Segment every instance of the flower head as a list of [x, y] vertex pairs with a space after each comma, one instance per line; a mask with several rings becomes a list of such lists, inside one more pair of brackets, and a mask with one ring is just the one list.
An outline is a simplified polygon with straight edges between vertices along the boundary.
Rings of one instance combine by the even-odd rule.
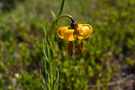
[[58, 28], [57, 33], [59, 37], [60, 38], [65, 40], [68, 41], [68, 52], [72, 57], [73, 51], [73, 45], [72, 41], [75, 41], [75, 46], [76, 44], [75, 48], [76, 46], [78, 53], [79, 56], [81, 51], [82, 53], [83, 51], [83, 43], [82, 41], [80, 45], [78, 42], [78, 40], [86, 39], [87, 38], [91, 35], [93, 31], [92, 27], [88, 24], [79, 24], [74, 20], [72, 16], [68, 15], [61, 15], [63, 16], [59, 16], [55, 21], [57, 25], [58, 20], [59, 20], [64, 17], [65, 17], [69, 18], [72, 22], [70, 26], [66, 26], [60, 27]]
[[63, 39], [67, 41], [69, 41], [68, 44], [68, 52], [72, 57], [73, 51], [73, 45], [72, 41], [76, 41], [78, 43], [76, 43], [78, 55], [80, 55], [80, 51], [83, 52], [83, 43], [82, 41], [80, 45], [78, 42], [78, 40], [86, 39], [87, 38], [91, 35], [93, 31], [92, 27], [88, 24], [77, 24], [76, 22], [72, 22], [71, 25], [72, 26], [59, 27], [57, 31], [57, 33], [59, 37], [59, 38]]
[[75, 29], [71, 29], [71, 27], [70, 26], [60, 27], [58, 28], [57, 33], [59, 37], [60, 38], [65, 40], [68, 41], [80, 40], [88, 38], [92, 33], [93, 32], [92, 27], [88, 24], [78, 24], [77, 32], [75, 32]]

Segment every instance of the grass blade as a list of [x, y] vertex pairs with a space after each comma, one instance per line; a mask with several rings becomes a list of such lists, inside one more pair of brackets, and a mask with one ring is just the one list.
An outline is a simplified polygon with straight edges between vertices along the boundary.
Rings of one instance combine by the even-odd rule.
[[64, 5], [65, 0], [63, 0], [61, 6], [58, 16], [60, 16], [62, 13]]
[[56, 16], [52, 10], [51, 9], [51, 13], [53, 21], [56, 19]]
[[45, 50], [44, 45], [43, 43], [43, 52], [46, 60], [48, 61], [48, 57]]

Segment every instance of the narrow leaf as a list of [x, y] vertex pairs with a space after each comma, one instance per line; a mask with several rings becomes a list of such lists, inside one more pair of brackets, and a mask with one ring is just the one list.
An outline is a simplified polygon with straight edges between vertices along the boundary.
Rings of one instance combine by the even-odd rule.
[[46, 56], [48, 57], [48, 61], [50, 59], [49, 54], [49, 48], [47, 44], [46, 46]]
[[51, 45], [51, 44], [48, 37], [47, 37], [46, 41], [47, 39], [47, 43], [50, 47]]
[[54, 42], [55, 39], [55, 35], [52, 36], [52, 42], [51, 40], [52, 45], [52, 49], [54, 49], [54, 44], [55, 40]]
[[65, 0], [63, 0], [61, 5], [60, 10], [58, 15], [59, 17], [62, 13], [64, 5]]
[[45, 51], [44, 44], [43, 45], [43, 52], [46, 60], [48, 61], [48, 57]]
[[53, 63], [53, 75], [56, 76], [56, 70], [57, 66], [54, 60], [52, 61]]
[[59, 69], [57, 72], [57, 78], [55, 83], [58, 83], [59, 79]]
[[46, 39], [47, 30], [45, 25], [44, 27], [44, 33]]
[[52, 49], [50, 47], [50, 55], [52, 61], [54, 57]]
[[56, 19], [56, 16], [52, 10], [51, 9], [51, 13], [53, 21]]

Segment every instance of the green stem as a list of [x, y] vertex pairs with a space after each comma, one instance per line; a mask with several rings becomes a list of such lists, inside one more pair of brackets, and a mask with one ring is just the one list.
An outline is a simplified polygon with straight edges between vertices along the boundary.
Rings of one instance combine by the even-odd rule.
[[73, 22], [71, 23], [75, 22], [75, 21], [71, 15], [66, 14], [58, 16], [55, 20], [54, 20], [52, 25], [51, 28], [52, 31], [50, 33], [51, 39], [54, 31], [54, 30], [57, 26], [58, 21], [63, 18], [68, 18]]
[[71, 15], [65, 14], [60, 16], [59, 15], [56, 19], [55, 21], [54, 19], [54, 21], [51, 28], [53, 30], [55, 27], [55, 23], [57, 26], [58, 21], [62, 18], [66, 18], [64, 17], [69, 18], [72, 22], [76, 22], [75, 21]]
[[60, 21], [60, 19], [65, 17], [68, 18], [73, 22], [75, 22], [75, 21], [71, 15], [65, 14], [64, 15], [58, 16], [56, 20], [55, 20], [57, 23], [59, 19]]

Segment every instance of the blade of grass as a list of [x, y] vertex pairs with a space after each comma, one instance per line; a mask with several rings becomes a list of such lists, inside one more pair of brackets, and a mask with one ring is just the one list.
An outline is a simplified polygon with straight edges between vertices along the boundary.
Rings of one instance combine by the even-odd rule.
[[61, 6], [60, 10], [58, 14], [59, 17], [62, 13], [64, 5], [65, 0], [63, 0]]
[[56, 16], [52, 10], [51, 9], [51, 13], [53, 21], [56, 19]]
[[47, 29], [48, 23], [43, 23], [44, 27], [43, 25], [44, 30], [45, 40], [47, 37]]
[[43, 52], [46, 60], [48, 61], [48, 57], [45, 50], [44, 45], [43, 43]]

